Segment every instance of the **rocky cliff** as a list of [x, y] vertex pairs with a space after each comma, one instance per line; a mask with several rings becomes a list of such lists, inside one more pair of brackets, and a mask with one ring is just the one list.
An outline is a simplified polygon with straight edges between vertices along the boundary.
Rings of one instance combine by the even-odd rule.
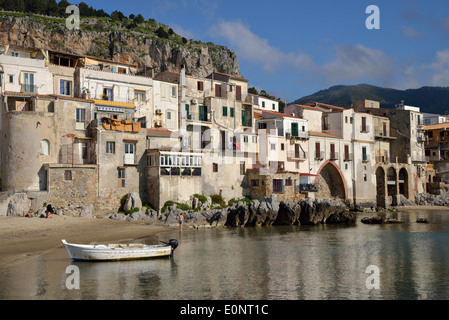
[[156, 73], [164, 70], [179, 71], [182, 65], [185, 65], [187, 73], [204, 77], [215, 71], [241, 76], [237, 56], [233, 51], [223, 46], [186, 39], [176, 34], [167, 26], [151, 21], [146, 21], [140, 25], [134, 24], [128, 25], [120, 21], [114, 21], [108, 18], [81, 18], [79, 30], [67, 28], [65, 19], [61, 18], [22, 13], [0, 12], [0, 44], [5, 44], [46, 49], [92, 56], [124, 62], [137, 64], [139, 73], [143, 73], [153, 66]]

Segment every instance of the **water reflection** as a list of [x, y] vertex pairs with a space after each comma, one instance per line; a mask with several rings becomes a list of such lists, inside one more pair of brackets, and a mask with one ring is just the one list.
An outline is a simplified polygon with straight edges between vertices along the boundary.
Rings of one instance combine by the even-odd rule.
[[[319, 299], [449, 299], [449, 248], [445, 245], [449, 239], [449, 213], [438, 211], [409, 212], [384, 213], [385, 216], [402, 220], [401, 224], [367, 225], [361, 223], [351, 226], [336, 225], [219, 229], [176, 232], [167, 236], [179, 239], [180, 244], [172, 259], [94, 263], [71, 262], [63, 248], [13, 268], [6, 269], [0, 276], [0, 299], [99, 299], [103, 300], [124, 299], [214, 299], [218, 300], [235, 299], [276, 300]], [[64, 269], [71, 264], [78, 266], [80, 273], [80, 290], [70, 290], [65, 287], [67, 276]], [[380, 268], [380, 289], [366, 289], [366, 280], [369, 275], [365, 271], [370, 264]], [[415, 219], [424, 217], [430, 219], [428, 224], [418, 224]], [[154, 238], [143, 239], [146, 243], [155, 242]]]

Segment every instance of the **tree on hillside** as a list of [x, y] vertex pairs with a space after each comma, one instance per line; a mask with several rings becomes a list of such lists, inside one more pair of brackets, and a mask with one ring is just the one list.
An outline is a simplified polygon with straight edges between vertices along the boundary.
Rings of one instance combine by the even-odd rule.
[[134, 22], [138, 24], [142, 24], [145, 20], [143, 16], [141, 15], [143, 14], [139, 14], [138, 16], [134, 18]]

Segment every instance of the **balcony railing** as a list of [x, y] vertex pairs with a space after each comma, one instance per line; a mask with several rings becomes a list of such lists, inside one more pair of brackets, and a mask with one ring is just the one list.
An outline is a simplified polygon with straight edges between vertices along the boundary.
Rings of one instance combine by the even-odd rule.
[[343, 158], [344, 156], [343, 160], [346, 161], [352, 161], [353, 159], [353, 154], [349, 153], [344, 153]]
[[376, 162], [381, 163], [389, 163], [389, 156], [387, 155], [382, 155], [380, 156], [376, 156]]
[[316, 186], [313, 184], [300, 184], [300, 192], [316, 192], [318, 191]]
[[330, 152], [329, 157], [330, 160], [335, 160], [339, 159], [339, 155], [338, 152]]
[[297, 152], [294, 150], [288, 150], [287, 153], [287, 158], [292, 159], [298, 159], [303, 160], [307, 159], [307, 153], [305, 152], [299, 151], [301, 152]]
[[365, 126], [361, 126], [361, 128], [360, 132], [365, 133], [370, 132], [370, 126], [366, 125]]
[[324, 157], [325, 153], [323, 152], [315, 152], [315, 159], [318, 160], [324, 159]]
[[309, 133], [305, 131], [303, 131], [293, 132], [293, 135], [291, 130], [292, 129], [284, 131], [287, 138], [295, 139], [296, 138], [305, 139], [309, 138]]
[[21, 91], [22, 93], [37, 94], [37, 86], [28, 84], [22, 84], [21, 87]]
[[362, 162], [369, 162], [370, 160], [370, 155], [362, 155]]

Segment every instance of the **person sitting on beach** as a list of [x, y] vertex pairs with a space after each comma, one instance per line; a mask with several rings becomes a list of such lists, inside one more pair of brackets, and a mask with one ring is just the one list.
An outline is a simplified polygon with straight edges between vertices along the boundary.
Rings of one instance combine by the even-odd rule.
[[54, 211], [50, 204], [47, 206], [47, 210], [45, 211], [46, 215], [46, 218], [52, 218], [52, 213], [53, 215]]
[[32, 210], [29, 211], [24, 213], [24, 217], [31, 217], [29, 218], [33, 217], [33, 215], [31, 211]]

